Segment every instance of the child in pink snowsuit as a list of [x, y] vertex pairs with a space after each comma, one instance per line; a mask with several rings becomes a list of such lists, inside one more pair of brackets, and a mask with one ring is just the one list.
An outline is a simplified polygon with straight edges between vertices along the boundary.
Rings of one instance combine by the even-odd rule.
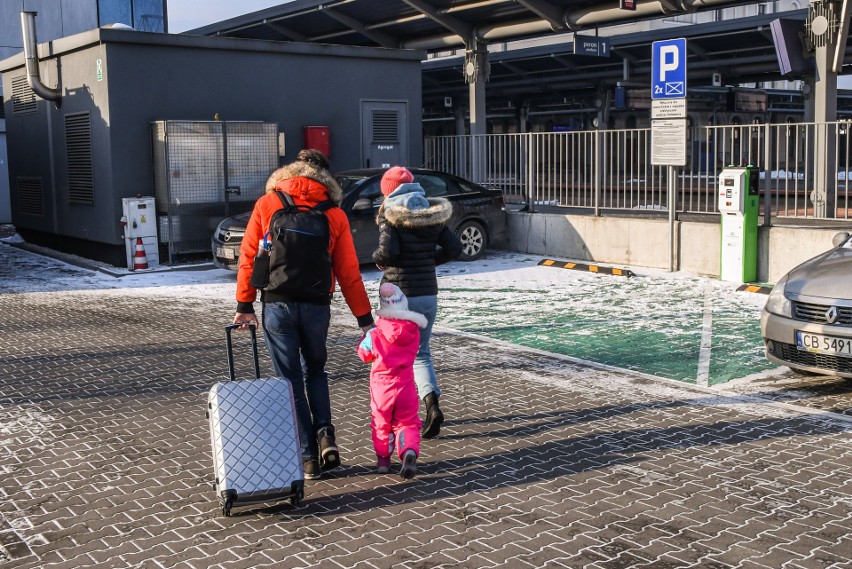
[[416, 459], [419, 454], [421, 421], [418, 414], [419, 400], [414, 378], [413, 363], [419, 348], [420, 330], [428, 325], [424, 315], [408, 310], [408, 300], [397, 286], [391, 283], [383, 283], [380, 288], [380, 309], [376, 311], [376, 327], [367, 332], [358, 347], [358, 355], [364, 362], [372, 362], [370, 377], [372, 439], [377, 458], [377, 469], [379, 473], [387, 473], [390, 468], [391, 456], [395, 449], [402, 463], [399, 475], [405, 479], [412, 478], [416, 472]]

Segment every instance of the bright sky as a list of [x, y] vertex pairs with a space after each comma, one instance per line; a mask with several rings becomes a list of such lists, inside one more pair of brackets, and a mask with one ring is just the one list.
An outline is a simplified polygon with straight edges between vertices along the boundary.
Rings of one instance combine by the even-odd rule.
[[233, 0], [167, 0], [169, 33], [178, 33], [227, 19], [287, 3], [291, 0], [241, 0], [237, 2]]

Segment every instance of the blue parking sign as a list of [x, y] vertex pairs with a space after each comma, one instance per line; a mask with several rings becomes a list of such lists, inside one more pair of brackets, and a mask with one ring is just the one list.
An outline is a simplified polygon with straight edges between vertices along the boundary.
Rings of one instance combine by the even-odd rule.
[[686, 38], [680, 38], [671, 40], [655, 41], [652, 45], [652, 81], [651, 85], [652, 99], [673, 99], [686, 97]]

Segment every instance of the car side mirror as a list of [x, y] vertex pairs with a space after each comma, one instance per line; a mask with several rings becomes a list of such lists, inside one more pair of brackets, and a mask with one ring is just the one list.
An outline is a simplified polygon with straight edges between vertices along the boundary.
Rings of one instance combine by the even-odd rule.
[[357, 212], [361, 212], [368, 211], [373, 209], [373, 201], [367, 198], [359, 198], [354, 204], [352, 209]]
[[841, 232], [834, 235], [832, 242], [833, 247], [838, 247], [844, 243], [850, 236], [850, 233], [846, 232]]

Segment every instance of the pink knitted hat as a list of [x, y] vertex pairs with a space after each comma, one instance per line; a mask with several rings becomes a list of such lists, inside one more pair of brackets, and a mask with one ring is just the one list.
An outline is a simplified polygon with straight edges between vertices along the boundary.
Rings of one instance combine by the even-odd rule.
[[383, 195], [387, 196], [397, 189], [400, 184], [413, 182], [414, 178], [411, 172], [404, 167], [400, 166], [394, 166], [385, 172], [382, 177], [380, 186]]

